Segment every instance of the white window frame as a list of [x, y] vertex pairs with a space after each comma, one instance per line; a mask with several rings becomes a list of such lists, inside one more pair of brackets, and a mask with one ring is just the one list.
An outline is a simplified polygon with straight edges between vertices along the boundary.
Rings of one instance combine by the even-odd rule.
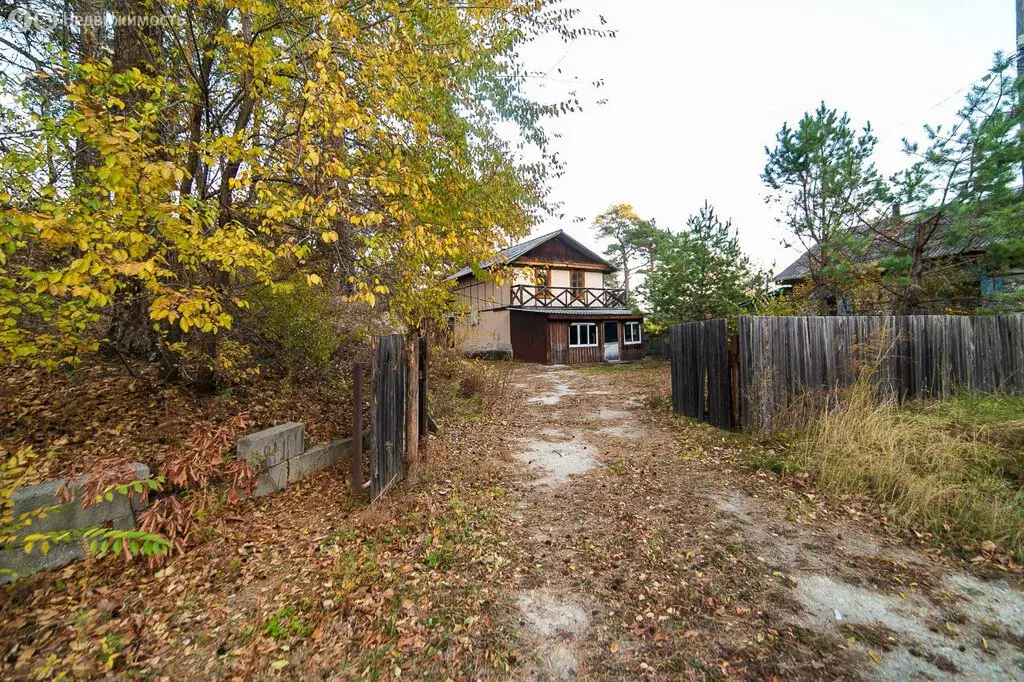
[[[623, 326], [623, 333], [624, 345], [638, 345], [642, 343], [642, 334], [641, 323], [633, 321], [626, 321]], [[628, 331], [631, 325], [636, 325], [636, 340], [632, 341], [628, 340]]]
[[[571, 323], [569, 326], [569, 348], [585, 348], [598, 347], [599, 336], [596, 323], [590, 322], [582, 322], [580, 323]], [[583, 329], [593, 328], [593, 343], [581, 343], [573, 344], [572, 339], [572, 327], [577, 327], [580, 331], [577, 332], [577, 339], [581, 339], [580, 335]], [[588, 332], [587, 337], [589, 342], [590, 335]]]

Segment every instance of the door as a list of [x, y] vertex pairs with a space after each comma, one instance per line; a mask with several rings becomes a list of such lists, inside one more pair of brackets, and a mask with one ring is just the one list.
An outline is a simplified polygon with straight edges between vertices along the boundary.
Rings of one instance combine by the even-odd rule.
[[604, 361], [609, 362], [615, 362], [620, 360], [618, 323], [614, 321], [608, 321], [604, 323]]

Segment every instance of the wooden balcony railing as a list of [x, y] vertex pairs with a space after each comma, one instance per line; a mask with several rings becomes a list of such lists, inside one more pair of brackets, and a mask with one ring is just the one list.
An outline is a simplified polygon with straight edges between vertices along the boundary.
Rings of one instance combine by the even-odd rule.
[[512, 285], [512, 306], [554, 308], [628, 308], [624, 289], [602, 289], [524, 285]]

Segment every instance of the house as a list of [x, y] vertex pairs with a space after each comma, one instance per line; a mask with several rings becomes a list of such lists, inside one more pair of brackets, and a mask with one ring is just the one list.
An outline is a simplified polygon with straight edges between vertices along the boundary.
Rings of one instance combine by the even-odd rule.
[[624, 289], [605, 287], [605, 275], [616, 272], [616, 267], [562, 231], [558, 230], [511, 247], [501, 252], [495, 260], [482, 266], [483, 270], [505, 269], [508, 274], [501, 283], [478, 278], [470, 267], [453, 274], [456, 298], [470, 310], [468, 315], [453, 320], [454, 343], [465, 353], [476, 356], [509, 357], [522, 361], [549, 364], [579, 364], [639, 360], [644, 357], [641, 328], [644, 317], [629, 310]]
[[[959, 309], [968, 310], [985, 305], [999, 294], [1016, 292], [1024, 289], [1024, 268], [1012, 267], [994, 270], [986, 266], [986, 253], [1001, 239], [989, 237], [963, 237], [959, 239], [934, 239], [924, 252], [924, 258], [929, 269], [940, 281], [935, 292], [934, 312], [943, 313]], [[893, 299], [884, 288], [876, 288], [853, 298], [846, 293], [829, 302], [832, 312], [839, 315], [856, 314], [885, 314], [891, 311]], [[786, 295], [795, 287], [810, 280], [812, 263], [820, 266], [820, 249], [814, 245], [775, 277], [775, 283], [781, 287], [780, 294]], [[855, 231], [855, 235], [864, 237], [868, 243], [858, 253], [848, 256], [852, 262], [865, 266], [874, 266], [874, 272], [883, 273], [882, 262], [897, 252], [892, 243], [862, 228]], [[889, 220], [907, 230], [913, 226], [914, 214], [910, 214], [906, 223]], [[893, 228], [889, 233], [898, 238], [904, 238]], [[949, 229], [949, 222], [943, 222], [943, 229]]]

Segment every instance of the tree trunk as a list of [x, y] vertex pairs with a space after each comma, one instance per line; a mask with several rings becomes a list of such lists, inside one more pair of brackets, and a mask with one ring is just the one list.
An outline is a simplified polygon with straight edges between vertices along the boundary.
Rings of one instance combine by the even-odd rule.
[[[143, 287], [137, 279], [125, 278], [113, 298], [107, 340], [120, 356], [127, 355], [149, 359], [157, 349], [158, 342], [149, 318], [149, 300]], [[154, 74], [161, 66], [163, 33], [159, 26], [142, 26], [144, 22], [122, 21], [115, 26], [113, 46], [114, 50], [112, 64], [116, 72], [123, 73], [136, 69], [146, 74]], [[138, 12], [150, 11], [147, 3], [140, 3], [136, 0], [115, 0], [114, 9], [115, 16], [126, 18]], [[141, 92], [130, 91], [123, 96], [125, 117], [131, 117], [141, 98]]]
[[626, 247], [625, 244], [620, 244], [622, 259], [623, 285], [625, 294], [626, 303], [629, 304], [630, 298], [630, 277], [628, 260]]
[[[79, 36], [78, 53], [79, 63], [87, 63], [98, 59], [101, 54], [104, 34], [102, 0], [78, 0], [76, 7], [79, 16], [82, 20]], [[78, 137], [75, 141], [75, 149], [72, 170], [72, 177], [75, 185], [79, 186], [83, 181], [85, 173], [98, 162], [98, 153], [96, 149]]]
[[[203, 355], [196, 383], [199, 390], [212, 393], [217, 387], [215, 368], [218, 353], [219, 335], [214, 333], [201, 333], [200, 343]], [[241, 167], [241, 161], [224, 161], [218, 191], [218, 201], [219, 205], [217, 223], [218, 229], [224, 229], [232, 220], [233, 191], [231, 186]], [[255, 101], [250, 89], [251, 83], [250, 75], [246, 73], [240, 85], [243, 95], [239, 105], [234, 127], [234, 132], [236, 136], [249, 127], [255, 108]], [[212, 274], [214, 288], [226, 296], [230, 281], [230, 274], [219, 269], [215, 269]], [[242, 29], [247, 43], [250, 37], [252, 19], [248, 14], [242, 14]]]

